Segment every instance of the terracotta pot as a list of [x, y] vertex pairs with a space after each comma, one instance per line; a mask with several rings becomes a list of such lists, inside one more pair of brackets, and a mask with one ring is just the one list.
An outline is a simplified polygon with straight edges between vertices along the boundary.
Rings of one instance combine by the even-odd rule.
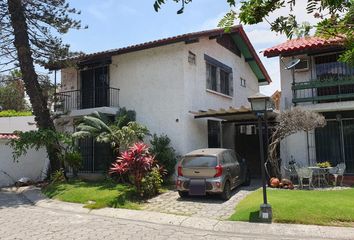
[[278, 178], [272, 178], [270, 182], [271, 187], [275, 188], [279, 187], [279, 184], [280, 182]]

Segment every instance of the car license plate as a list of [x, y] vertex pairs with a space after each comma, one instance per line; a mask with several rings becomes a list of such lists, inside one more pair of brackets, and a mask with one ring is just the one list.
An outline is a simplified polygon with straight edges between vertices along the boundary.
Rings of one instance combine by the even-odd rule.
[[189, 189], [189, 195], [206, 195], [206, 184], [205, 179], [192, 179], [194, 180], [190, 180]]

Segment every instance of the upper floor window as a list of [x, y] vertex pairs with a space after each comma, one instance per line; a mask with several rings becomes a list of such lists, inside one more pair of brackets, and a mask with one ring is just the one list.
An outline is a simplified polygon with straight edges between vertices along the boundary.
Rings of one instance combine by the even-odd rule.
[[229, 96], [233, 96], [233, 87], [232, 68], [231, 68], [224, 64], [206, 55], [205, 54], [206, 68], [206, 79], [207, 89], [221, 93]]
[[334, 54], [315, 57], [315, 65], [316, 75], [317, 79], [322, 80], [330, 79], [334, 80], [349, 77], [354, 75], [354, 68], [348, 64], [341, 62], [338, 61], [339, 55], [341, 54], [337, 53], [339, 54]]
[[240, 84], [242, 87], [246, 87], [246, 80], [244, 78], [240, 78]]

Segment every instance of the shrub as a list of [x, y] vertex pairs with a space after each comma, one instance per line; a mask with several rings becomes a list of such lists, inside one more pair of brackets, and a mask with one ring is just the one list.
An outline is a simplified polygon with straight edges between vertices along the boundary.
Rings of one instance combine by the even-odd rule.
[[173, 173], [174, 171], [177, 160], [176, 154], [174, 149], [173, 148], [170, 144], [171, 142], [170, 138], [166, 135], [162, 135], [158, 136], [154, 134], [151, 141], [150, 142], [152, 146], [151, 147], [151, 152], [155, 157], [155, 159], [159, 165], [167, 170], [167, 174], [166, 177], [167, 177]]
[[145, 198], [150, 198], [156, 196], [159, 192], [160, 187], [161, 189], [161, 185], [163, 182], [160, 172], [159, 168], [158, 167], [154, 167], [142, 180], [141, 185], [141, 190], [140, 195], [144, 197]]
[[69, 152], [65, 153], [64, 158], [64, 160], [65, 164], [73, 169], [73, 172], [74, 176], [77, 176], [77, 173], [80, 168], [82, 164], [82, 157], [80, 153], [76, 151], [71, 151], [73, 152]]
[[139, 142], [136, 143], [126, 151], [122, 153], [120, 157], [113, 163], [110, 169], [110, 174], [116, 173], [121, 174], [128, 173], [132, 175], [134, 184], [136, 188], [137, 192], [141, 193], [141, 183], [143, 178], [151, 169], [154, 162], [154, 159], [150, 153], [147, 145], [143, 143]]
[[66, 181], [65, 175], [64, 174], [62, 170], [58, 170], [56, 171], [52, 174], [51, 179], [53, 184]]
[[0, 117], [10, 117], [27, 116], [32, 116], [32, 112], [30, 111], [20, 111], [10, 110], [6, 110], [4, 111], [0, 111]]

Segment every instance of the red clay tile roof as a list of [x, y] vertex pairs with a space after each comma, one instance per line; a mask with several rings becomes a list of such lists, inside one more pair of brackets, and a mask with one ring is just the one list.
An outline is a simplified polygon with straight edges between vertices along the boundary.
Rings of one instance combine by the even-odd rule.
[[3, 133], [0, 133], [0, 139], [4, 139], [8, 140], [12, 139], [16, 139], [19, 137], [15, 134]]
[[307, 38], [302, 38], [289, 40], [285, 42], [275, 46], [267, 49], [263, 52], [264, 56], [269, 57], [273, 57], [286, 54], [290, 54], [300, 52], [312, 50], [318, 50], [316, 49], [335, 47], [341, 47], [343, 44], [343, 40], [340, 38], [325, 39], [317, 37], [305, 37]]

